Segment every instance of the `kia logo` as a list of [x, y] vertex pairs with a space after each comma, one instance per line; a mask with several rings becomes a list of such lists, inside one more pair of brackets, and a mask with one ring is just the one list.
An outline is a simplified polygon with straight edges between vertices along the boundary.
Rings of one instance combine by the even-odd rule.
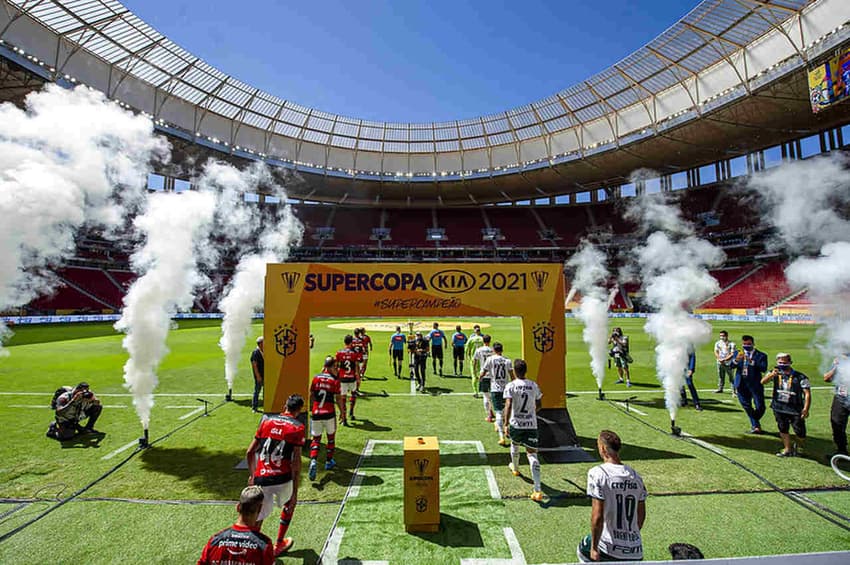
[[468, 272], [461, 270], [451, 269], [438, 272], [431, 276], [430, 281], [432, 289], [449, 294], [457, 294], [469, 291], [475, 287], [476, 280], [474, 275]]

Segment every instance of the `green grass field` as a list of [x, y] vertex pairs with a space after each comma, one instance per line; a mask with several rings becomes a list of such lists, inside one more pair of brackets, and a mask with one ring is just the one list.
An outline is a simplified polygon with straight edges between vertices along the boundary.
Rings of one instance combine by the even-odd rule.
[[[8, 345], [10, 355], [0, 359], [0, 537], [89, 485], [84, 493], [0, 543], [1, 563], [185, 563], [195, 561], [208, 537], [235, 519], [233, 503], [248, 476], [236, 469], [259, 421], [250, 409], [249, 342], [235, 388], [236, 402], [224, 403], [225, 385], [218, 322], [181, 322], [169, 338], [170, 351], [159, 372], [160, 381], [151, 422], [151, 449], [135, 451], [140, 428], [131, 400], [122, 385], [122, 366], [126, 359], [120, 339], [107, 324], [52, 327], [19, 327]], [[358, 421], [337, 433], [337, 468], [311, 483], [304, 473], [291, 533], [297, 545], [281, 563], [315, 563], [329, 540], [328, 563], [332, 558], [397, 563], [459, 563], [464, 559], [512, 559], [518, 563], [575, 563], [575, 545], [589, 529], [589, 502], [583, 494], [589, 463], [542, 465], [545, 503], [531, 502], [526, 461], [522, 460], [523, 477], [515, 478], [507, 471], [508, 450], [497, 445], [492, 426], [484, 422], [481, 401], [471, 397], [470, 379], [429, 375], [430, 394], [411, 394], [409, 381], [393, 378], [386, 351], [389, 333], [372, 331], [375, 348], [357, 407]], [[850, 515], [850, 489], [825, 462], [832, 446], [828, 414], [832, 390], [822, 385], [820, 359], [812, 347], [814, 327], [722, 323], [736, 342], [742, 333], [755, 334], [758, 347], [772, 356], [777, 350], [789, 351], [815, 386], [805, 458], [776, 458], [780, 443], [770, 411], [763, 422], [770, 435], [747, 436], [748, 419], [729, 393], [713, 394], [716, 380], [709, 344], [698, 350], [697, 384], [706, 410], [681, 409], [678, 422], [684, 430], [723, 454], [662, 432], [670, 428], [662, 391], [654, 375], [652, 346], [639, 320], [617, 320], [632, 340], [634, 388], [614, 384], [614, 370], [608, 372], [605, 387], [610, 402], [597, 400], [579, 323], [568, 319], [568, 408], [582, 445], [591, 454], [600, 428], [615, 429], [624, 440], [623, 458], [643, 475], [650, 494], [644, 537], [646, 559], [667, 559], [670, 542], [693, 542], [710, 558], [850, 549], [850, 532], [773, 490], [746, 469], [753, 470], [785, 491], [796, 491], [843, 516]], [[442, 442], [441, 495], [442, 531], [435, 534], [405, 534], [402, 517], [402, 438], [407, 435], [437, 435]], [[87, 379], [106, 406], [97, 426], [105, 436], [63, 445], [43, 436], [52, 415], [48, 406], [54, 388]], [[346, 320], [314, 320], [311, 330], [317, 338], [311, 361], [317, 369], [324, 355], [337, 350], [347, 330], [328, 327]], [[492, 325], [485, 330], [503, 342], [508, 357], [519, 357], [519, 320], [507, 318], [474, 320]], [[209, 417], [197, 412], [200, 397], [211, 402]], [[634, 396], [628, 415], [617, 401]], [[270, 519], [263, 530], [273, 536], [277, 525]], [[357, 487], [349, 490], [359, 461]], [[360, 459], [368, 445], [372, 453]]]

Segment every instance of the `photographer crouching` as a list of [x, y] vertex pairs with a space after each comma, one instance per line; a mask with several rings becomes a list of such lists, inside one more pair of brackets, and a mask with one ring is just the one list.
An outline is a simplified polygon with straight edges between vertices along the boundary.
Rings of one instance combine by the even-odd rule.
[[[78, 434], [94, 434], [98, 433], [94, 426], [102, 411], [102, 406], [100, 401], [90, 389], [88, 383], [82, 382], [73, 388], [64, 387], [56, 392], [51, 406], [55, 411], [55, 421], [51, 423], [46, 436], [61, 441], [72, 439]], [[82, 426], [81, 422], [87, 418], [86, 426]]]

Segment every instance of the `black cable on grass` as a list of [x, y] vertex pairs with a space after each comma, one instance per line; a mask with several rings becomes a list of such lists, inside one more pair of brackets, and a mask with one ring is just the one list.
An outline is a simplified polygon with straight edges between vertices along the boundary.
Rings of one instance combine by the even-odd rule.
[[[688, 436], [678, 436], [679, 439], [686, 441], [720, 457], [747, 472], [769, 487], [774, 491], [784, 496], [791, 501], [799, 505], [803, 508], [819, 516], [825, 520], [849, 532], [850, 532], [850, 525], [843, 523], [834, 517], [820, 511], [814, 506], [807, 503], [803, 500], [786, 491], [759, 473], [734, 459], [726, 455], [711, 450], [697, 442], [692, 441]], [[607, 401], [611, 406], [648, 427], [668, 436], [668, 432], [651, 423], [644, 420], [617, 405], [608, 399]], [[850, 518], [842, 515], [830, 509], [828, 512], [838, 517], [846, 522], [850, 523]]]
[[[0, 544], [43, 518], [49, 514], [75, 499], [114, 473], [130, 461], [138, 454], [145, 449], [138, 447], [128, 455], [128, 456], [102, 475], [75, 492], [51, 506], [31, 519], [10, 531], [0, 536]], [[200, 414], [150, 443], [149, 448], [162, 441], [196, 421], [200, 418], [207, 416], [207, 414]], [[226, 403], [222, 402], [208, 411], [211, 413]]]

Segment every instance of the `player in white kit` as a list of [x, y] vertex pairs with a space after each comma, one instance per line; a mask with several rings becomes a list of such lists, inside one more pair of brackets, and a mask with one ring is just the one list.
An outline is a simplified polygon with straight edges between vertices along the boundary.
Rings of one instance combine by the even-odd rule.
[[482, 346], [476, 349], [473, 358], [473, 373], [476, 377], [478, 384], [478, 391], [482, 394], [485, 413], [485, 421], [490, 422], [494, 421], [495, 416], [492, 409], [490, 395], [490, 381], [489, 377], [481, 377], [481, 371], [486, 361], [493, 353], [493, 348], [490, 346], [491, 336], [485, 334], [481, 339]]
[[514, 378], [514, 373], [511, 360], [502, 355], [503, 347], [501, 343], [497, 342], [493, 344], [493, 354], [484, 363], [480, 376], [482, 380], [488, 376], [490, 380], [490, 398], [495, 416], [495, 428], [499, 437], [498, 443], [502, 446], [508, 445], [504, 432], [504, 422], [503, 418], [504, 400], [503, 394], [505, 385]]
[[635, 470], [621, 462], [619, 455], [621, 441], [615, 432], [603, 430], [598, 437], [597, 446], [604, 463], [589, 469], [587, 481], [587, 494], [592, 498], [591, 533], [582, 540], [577, 549], [577, 556], [581, 562], [618, 560], [625, 561], [643, 560], [641, 532], [646, 516], [645, 501], [647, 494], [642, 478]]
[[541, 391], [534, 381], [526, 379], [527, 365], [523, 359], [517, 359], [512, 363], [516, 379], [506, 384], [503, 393], [505, 403], [504, 410], [509, 422], [505, 424], [505, 433], [511, 440], [510, 453], [512, 457], [508, 467], [514, 476], [520, 476], [518, 464], [520, 453], [520, 446], [525, 447], [533, 481], [533, 491], [531, 495], [531, 499], [538, 502], [543, 500], [543, 494], [541, 488], [540, 465], [537, 453], [539, 442], [536, 411], [540, 408]]

